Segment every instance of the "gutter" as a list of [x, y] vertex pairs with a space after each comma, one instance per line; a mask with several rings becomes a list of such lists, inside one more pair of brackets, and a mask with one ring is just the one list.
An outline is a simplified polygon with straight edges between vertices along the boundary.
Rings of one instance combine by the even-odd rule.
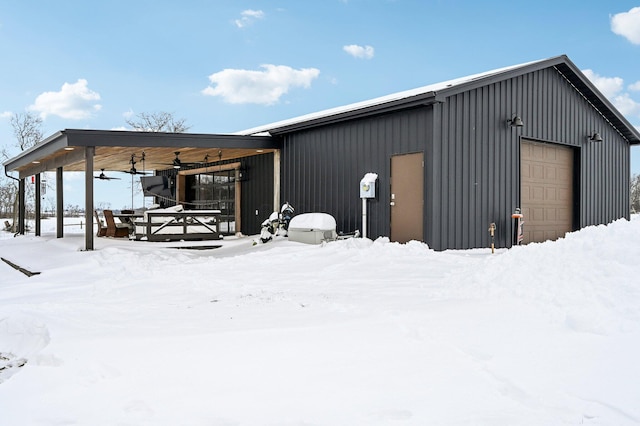
[[7, 168], [5, 164], [4, 168], [4, 172], [7, 177], [12, 179], [18, 182], [20, 182], [20, 179], [14, 177], [9, 175], [7, 171]]

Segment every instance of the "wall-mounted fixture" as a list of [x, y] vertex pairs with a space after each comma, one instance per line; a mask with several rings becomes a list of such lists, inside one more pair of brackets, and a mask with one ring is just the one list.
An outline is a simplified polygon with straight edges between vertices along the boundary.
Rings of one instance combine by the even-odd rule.
[[524, 124], [520, 116], [514, 113], [511, 118], [507, 120], [507, 124], [512, 127], [522, 127], [525, 125]]
[[246, 181], [248, 178], [247, 168], [246, 167], [244, 168], [238, 168], [237, 171], [236, 176], [236, 180], [242, 182]]
[[592, 142], [602, 142], [603, 140], [601, 136], [598, 132], [594, 130], [591, 135], [588, 136], [588, 140]]

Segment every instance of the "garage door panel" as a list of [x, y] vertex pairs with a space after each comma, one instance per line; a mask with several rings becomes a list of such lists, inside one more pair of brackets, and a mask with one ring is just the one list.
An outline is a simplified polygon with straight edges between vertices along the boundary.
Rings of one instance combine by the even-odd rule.
[[[539, 222], [544, 221], [544, 209], [540, 208], [534, 208], [530, 209], [530, 211], [531, 215], [529, 217], [529, 222]], [[532, 226], [533, 224], [533, 223], [529, 225], [527, 226]]]
[[549, 240], [555, 240], [560, 237], [562, 237], [565, 235], [560, 233], [558, 230], [545, 230], [544, 235], [544, 241]]
[[531, 170], [530, 177], [533, 179], [543, 179], [544, 177], [544, 168], [542, 165], [538, 164], [533, 164], [529, 166]]
[[530, 188], [531, 194], [531, 201], [540, 201], [544, 200], [544, 187], [540, 186], [533, 186]]
[[554, 209], [548, 208], [544, 210], [544, 220], [549, 223], [555, 223], [557, 219], [556, 210]]
[[570, 188], [560, 188], [558, 191], [558, 197], [557, 199], [565, 204], [571, 203], [572, 199], [572, 192]]
[[544, 200], [549, 202], [556, 201], [558, 197], [557, 196], [557, 192], [556, 188], [552, 187], [548, 187], [546, 188], [545, 189], [545, 195]]
[[571, 221], [572, 219], [572, 211], [569, 209], [558, 209], [558, 216], [560, 221], [564, 222]]
[[531, 157], [539, 160], [543, 160], [545, 158], [545, 154], [544, 150], [542, 146], [535, 145], [531, 147]]
[[541, 242], [549, 239], [554, 240], [563, 236], [573, 228], [573, 150], [569, 147], [553, 144], [546, 144], [529, 141], [521, 141], [521, 200], [525, 223], [524, 230], [524, 242]]
[[554, 167], [545, 167], [545, 175], [544, 177], [545, 181], [550, 180], [555, 180], [557, 179], [556, 172], [557, 174], [557, 169]]

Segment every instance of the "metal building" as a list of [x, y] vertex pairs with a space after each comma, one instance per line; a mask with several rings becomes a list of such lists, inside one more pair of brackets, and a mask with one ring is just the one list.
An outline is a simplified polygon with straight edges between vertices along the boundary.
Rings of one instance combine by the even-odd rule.
[[[18, 172], [23, 198], [25, 179], [46, 170], [57, 170], [57, 188], [62, 188], [62, 170], [85, 170], [86, 222], [92, 221], [94, 169], [126, 170], [136, 155], [146, 154], [148, 169], [165, 171], [175, 182], [175, 202], [222, 203], [233, 208], [227, 212], [228, 232], [258, 233], [262, 221], [285, 200], [296, 208], [296, 213], [325, 212], [335, 217], [338, 231], [349, 232], [362, 228], [362, 201], [359, 196], [359, 180], [367, 173], [378, 174], [376, 197], [368, 202], [367, 237], [388, 236], [394, 241], [422, 240], [435, 250], [487, 247], [492, 240], [487, 229], [495, 223], [495, 245], [509, 248], [514, 242], [513, 212], [519, 208], [524, 216], [524, 243], [554, 239], [579, 228], [629, 217], [630, 145], [640, 144], [640, 134], [565, 55], [482, 73], [246, 130], [235, 135], [163, 134], [86, 130], [62, 130], [4, 164], [7, 172]], [[201, 185], [224, 189], [226, 194], [203, 198], [188, 191]], [[168, 163], [175, 156], [201, 165], [174, 171]], [[87, 230], [86, 249], [93, 249], [92, 233]], [[62, 210], [62, 192], [57, 195], [58, 212]], [[57, 233], [62, 237], [62, 218]], [[203, 157], [213, 161], [199, 164]]]
[[379, 175], [377, 198], [368, 205], [369, 237], [388, 236], [394, 241], [421, 240], [436, 250], [486, 247], [490, 244], [489, 225], [496, 223], [495, 244], [506, 248], [513, 244], [514, 226], [511, 214], [519, 207], [524, 215], [524, 242], [545, 241], [589, 225], [604, 224], [629, 215], [630, 146], [640, 143], [640, 134], [565, 55], [462, 78], [248, 130], [244, 135], [266, 132], [281, 139], [281, 195], [301, 212], [328, 212], [336, 218], [339, 231], [352, 231], [361, 227], [361, 201], [358, 194], [358, 183], [364, 173], [373, 172]]

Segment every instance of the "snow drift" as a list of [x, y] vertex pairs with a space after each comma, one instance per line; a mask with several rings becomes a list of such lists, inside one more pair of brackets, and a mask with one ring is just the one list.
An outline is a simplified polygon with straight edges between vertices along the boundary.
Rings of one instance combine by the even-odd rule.
[[397, 244], [385, 240], [351, 239], [313, 246], [276, 238], [273, 243], [253, 246], [251, 237], [224, 240], [222, 248], [211, 250], [179, 250], [168, 244], [98, 239], [95, 252], [82, 252], [83, 236], [56, 239], [51, 235], [0, 239], [0, 255], [42, 274], [29, 278], [0, 263], [0, 354], [12, 354], [12, 367], [0, 371], [0, 411], [3, 424], [188, 425], [350, 425], [423, 424], [542, 425], [571, 424], [628, 425], [640, 423], [640, 261], [640, 220], [621, 220], [607, 226], [590, 227], [558, 241], [506, 249], [434, 252], [422, 243]]

